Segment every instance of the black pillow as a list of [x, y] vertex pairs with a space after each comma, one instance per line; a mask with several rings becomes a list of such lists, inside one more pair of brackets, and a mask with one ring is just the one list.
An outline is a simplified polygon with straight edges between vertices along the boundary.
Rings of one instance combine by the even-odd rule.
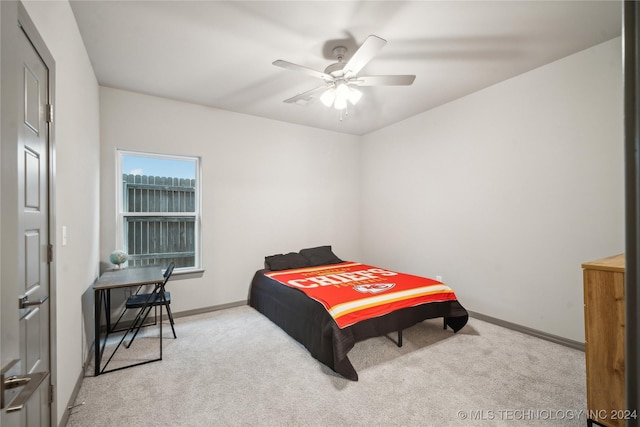
[[305, 257], [300, 254], [295, 252], [290, 252], [292, 253], [274, 255], [265, 257], [265, 267], [269, 270], [276, 271], [299, 268], [304, 268], [310, 266], [309, 262]]
[[300, 254], [304, 256], [308, 261], [310, 266], [317, 266], [331, 264], [335, 264], [343, 262], [342, 260], [335, 255], [332, 251], [331, 246], [327, 245], [313, 248], [309, 248], [300, 250]]

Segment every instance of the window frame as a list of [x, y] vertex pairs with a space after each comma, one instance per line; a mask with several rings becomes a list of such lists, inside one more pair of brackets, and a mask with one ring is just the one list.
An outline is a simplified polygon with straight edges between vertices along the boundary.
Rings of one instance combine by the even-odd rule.
[[[121, 249], [128, 253], [124, 226], [126, 217], [183, 217], [194, 218], [194, 266], [190, 267], [175, 267], [174, 274], [197, 272], [202, 271], [201, 224], [201, 196], [202, 192], [201, 165], [201, 157], [191, 156], [120, 149], [116, 149], [116, 243], [116, 247]], [[124, 212], [125, 204], [123, 188], [123, 157], [130, 156], [171, 160], [191, 161], [195, 162], [195, 171], [194, 212]], [[127, 260], [125, 266], [129, 265]]]

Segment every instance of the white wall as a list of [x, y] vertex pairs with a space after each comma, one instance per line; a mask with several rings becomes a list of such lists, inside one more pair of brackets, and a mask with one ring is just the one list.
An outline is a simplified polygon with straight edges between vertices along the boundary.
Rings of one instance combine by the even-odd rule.
[[[81, 296], [98, 275], [100, 214], [99, 207], [99, 95], [97, 82], [72, 12], [67, 1], [26, 1], [24, 6], [46, 44], [56, 63], [54, 130], [54, 141], [56, 153], [55, 166], [55, 203], [53, 215], [57, 226], [54, 254], [56, 269], [56, 313], [57, 353], [54, 357], [57, 373], [57, 397], [57, 420], [52, 420], [57, 424], [63, 415], [76, 383], [82, 372], [86, 346], [81, 305]], [[68, 245], [62, 247], [60, 232], [63, 225], [68, 227]]]
[[363, 214], [362, 243], [365, 262], [431, 277], [440, 275], [456, 292], [464, 307], [473, 311], [577, 341], [584, 341], [581, 263], [624, 252], [622, 94], [621, 39], [617, 38], [365, 136], [362, 150]]
[[338, 255], [347, 259], [358, 259], [361, 255], [359, 247], [360, 146], [358, 137], [309, 128], [166, 99], [103, 87], [100, 91], [101, 131], [101, 209], [102, 215], [101, 260], [106, 263], [110, 252], [115, 249], [116, 221], [115, 189], [116, 148], [161, 153], [200, 156], [202, 168], [203, 265], [205, 272], [202, 277], [171, 281], [172, 309], [176, 313], [246, 300], [253, 273], [262, 267], [266, 255], [293, 251], [312, 246], [331, 244]]

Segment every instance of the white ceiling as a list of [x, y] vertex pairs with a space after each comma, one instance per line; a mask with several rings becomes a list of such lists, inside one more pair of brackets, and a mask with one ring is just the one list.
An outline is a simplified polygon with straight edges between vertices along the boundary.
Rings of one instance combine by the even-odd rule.
[[[358, 135], [370, 132], [615, 37], [621, 35], [621, 2], [615, 1], [223, 1], [72, 1], [71, 5], [100, 85], [128, 90], [282, 121]], [[315, 100], [306, 105], [286, 104], [283, 100], [321, 85], [322, 81], [309, 75], [273, 66], [273, 60], [282, 59], [321, 71], [334, 61], [330, 53], [333, 47], [344, 44], [352, 54], [370, 33], [383, 38], [389, 42], [359, 75], [398, 74], [416, 74], [413, 86], [364, 87], [362, 100], [341, 119], [338, 112]]]

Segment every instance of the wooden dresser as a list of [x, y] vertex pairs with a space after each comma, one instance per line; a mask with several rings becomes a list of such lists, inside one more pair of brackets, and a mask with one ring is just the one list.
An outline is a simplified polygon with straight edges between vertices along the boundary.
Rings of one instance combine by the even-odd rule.
[[626, 406], [625, 397], [625, 306], [624, 294], [625, 277], [625, 259], [623, 254], [582, 264], [584, 284], [585, 348], [586, 364], [588, 425], [592, 425], [592, 421], [605, 426], [625, 426], [624, 410]]

